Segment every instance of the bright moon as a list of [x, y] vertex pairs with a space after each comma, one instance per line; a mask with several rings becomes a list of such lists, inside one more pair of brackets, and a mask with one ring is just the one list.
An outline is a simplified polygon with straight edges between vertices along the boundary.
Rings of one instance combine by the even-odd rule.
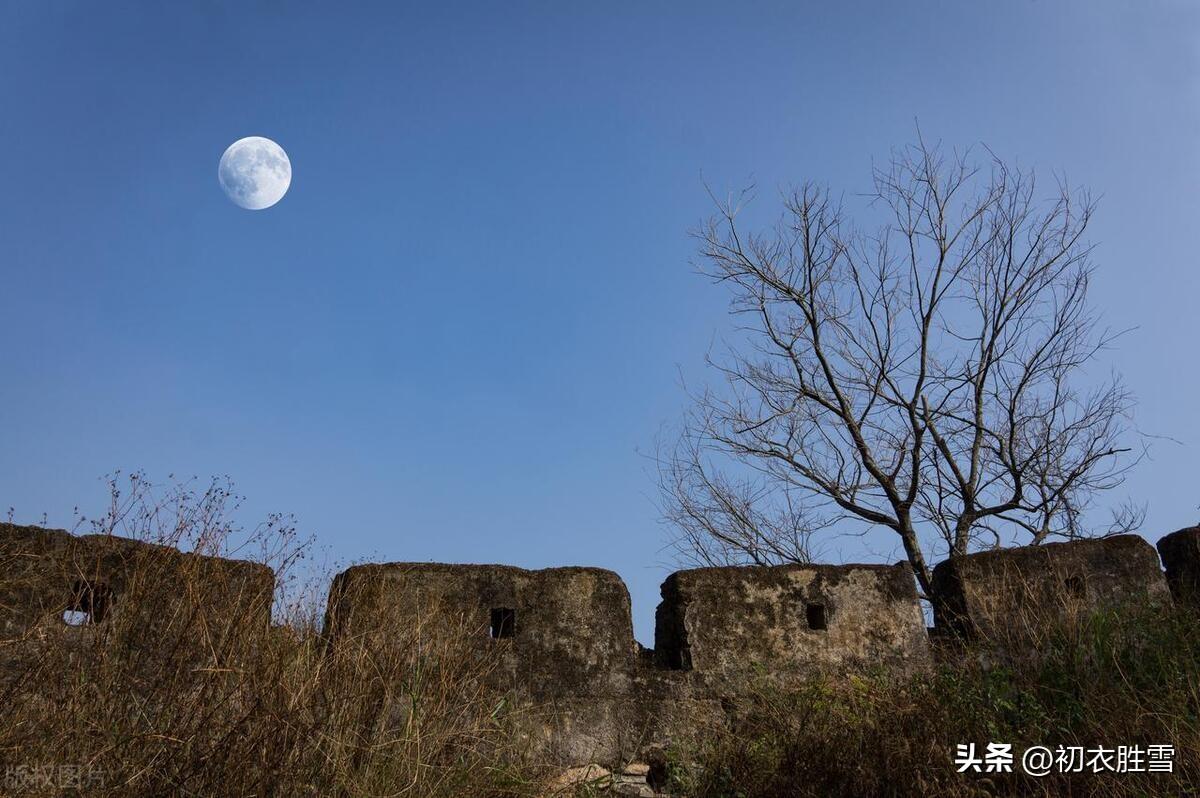
[[219, 162], [218, 177], [223, 190], [234, 203], [245, 209], [258, 210], [270, 207], [278, 202], [289, 189], [291, 178], [291, 164], [284, 150], [272, 140], [262, 137], [253, 136], [237, 140], [227, 148]]

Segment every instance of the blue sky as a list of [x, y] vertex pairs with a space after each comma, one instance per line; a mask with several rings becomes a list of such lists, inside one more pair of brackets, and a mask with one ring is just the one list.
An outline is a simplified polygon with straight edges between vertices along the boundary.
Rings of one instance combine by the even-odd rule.
[[[774, 213], [777, 188], [812, 177], [852, 194], [868, 188], [871, 163], [913, 138], [915, 118], [926, 135], [960, 147], [981, 142], [1028, 167], [1060, 171], [1102, 196], [1092, 236], [1099, 268], [1092, 297], [1112, 327], [1134, 327], [1103, 364], [1122, 372], [1139, 398], [1139, 426], [1181, 442], [1159, 444], [1130, 481], [1127, 493], [1149, 503], [1148, 538], [1197, 521], [1200, 374], [1195, 356], [1200, 157], [1200, 7], [1181, 2], [914, 2], [569, 4], [201, 4], [5, 3], [0, 16], [0, 503], [20, 521], [70, 525], [72, 508], [100, 509], [105, 495], [99, 476], [118, 468], [165, 474], [230, 474], [248, 497], [245, 519], [288, 510], [340, 558], [504, 562], [530, 567], [583, 563], [616, 569], [630, 585], [638, 638], [649, 642], [658, 585], [669, 569], [648, 453], [686, 404], [679, 382], [704, 380], [703, 354], [730, 329], [723, 293], [693, 273], [691, 229], [711, 210], [703, 182], [722, 190], [757, 184], [759, 210]], [[290, 193], [266, 212], [240, 211], [221, 194], [215, 167], [226, 145], [246, 135], [269, 136], [287, 149], [294, 171]]]

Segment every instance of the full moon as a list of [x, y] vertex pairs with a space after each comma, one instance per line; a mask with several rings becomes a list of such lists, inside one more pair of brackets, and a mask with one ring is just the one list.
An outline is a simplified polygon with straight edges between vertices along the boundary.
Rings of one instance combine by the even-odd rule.
[[235, 204], [245, 209], [258, 210], [270, 207], [278, 202], [289, 189], [291, 178], [291, 164], [284, 150], [272, 140], [263, 137], [253, 136], [237, 140], [226, 149], [219, 162], [218, 173], [219, 182], [227, 195]]

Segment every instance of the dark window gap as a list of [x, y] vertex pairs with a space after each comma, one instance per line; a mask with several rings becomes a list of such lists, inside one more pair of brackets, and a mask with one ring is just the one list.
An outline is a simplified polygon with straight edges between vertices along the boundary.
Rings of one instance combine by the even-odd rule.
[[516, 610], [511, 608], [492, 608], [490, 614], [490, 638], [495, 639], [511, 638], [515, 636], [516, 618]]
[[107, 616], [111, 602], [110, 590], [104, 585], [81, 580], [75, 582], [72, 587], [70, 600], [62, 615], [63, 622], [71, 626], [95, 625], [103, 622]]

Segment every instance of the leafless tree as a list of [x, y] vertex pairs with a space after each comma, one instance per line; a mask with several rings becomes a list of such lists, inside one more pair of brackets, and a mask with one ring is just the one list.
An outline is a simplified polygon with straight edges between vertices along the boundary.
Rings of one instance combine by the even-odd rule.
[[[1038, 200], [1034, 177], [991, 156], [979, 167], [970, 156], [919, 143], [894, 153], [888, 167], [876, 169], [867, 211], [883, 216], [879, 229], [871, 233], [850, 221], [828, 190], [807, 184], [786, 196], [783, 218], [766, 233], [746, 233], [735, 219], [742, 200], [718, 203], [719, 212], [699, 231], [701, 271], [728, 287], [744, 333], [721, 360], [710, 358], [726, 385], [698, 395], [678, 444], [661, 457], [666, 513], [678, 531], [681, 549], [702, 563], [804, 561], [827, 535], [882, 527], [895, 532], [924, 592], [931, 600], [929, 555], [959, 556], [978, 546], [1085, 535], [1081, 518], [1098, 492], [1118, 486], [1138, 454], [1128, 443], [1131, 397], [1116, 376], [1084, 390], [1085, 369], [1114, 336], [1100, 326], [1087, 300], [1091, 247], [1083, 238], [1095, 207], [1091, 198], [1059, 181], [1049, 201]], [[1126, 510], [1113, 523], [1123, 530], [1139, 522], [1138, 512]]]

